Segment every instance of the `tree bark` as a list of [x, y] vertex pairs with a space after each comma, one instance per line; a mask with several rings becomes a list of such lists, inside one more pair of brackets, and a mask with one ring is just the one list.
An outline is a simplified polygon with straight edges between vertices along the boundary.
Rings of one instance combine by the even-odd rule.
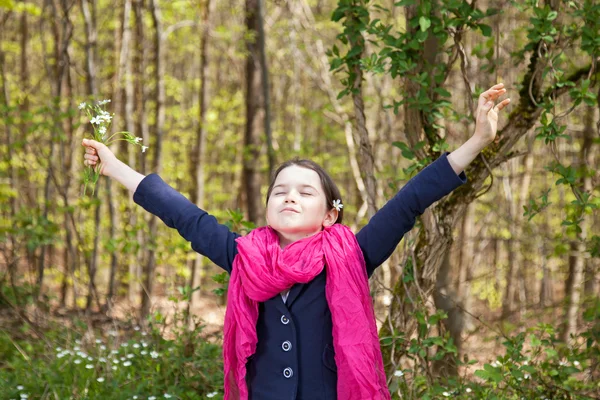
[[[216, 3], [212, 0], [207, 0], [204, 6], [202, 20], [202, 35], [200, 41], [200, 78], [198, 128], [195, 142], [190, 155], [191, 177], [192, 175], [192, 186], [190, 200], [200, 208], [204, 208], [205, 175], [204, 177], [207, 135], [206, 122], [206, 113], [210, 99], [209, 94], [210, 87], [209, 74], [209, 60], [208, 46], [211, 29], [211, 17]], [[190, 267], [191, 271], [189, 285], [191, 290], [201, 287], [201, 271], [203, 256], [197, 254], [194, 259], [190, 261]], [[199, 301], [201, 292], [198, 290], [193, 293], [188, 302], [187, 311], [188, 325], [190, 321], [191, 309], [195, 303]]]
[[265, 102], [261, 70], [260, 35], [262, 19], [260, 12], [260, 0], [246, 0], [246, 26], [249, 38], [246, 43], [248, 52], [246, 60], [246, 124], [244, 138], [243, 163], [243, 192], [245, 196], [248, 220], [258, 224], [264, 219], [260, 190], [261, 186], [260, 156], [261, 138], [265, 128]]
[[[579, 309], [583, 298], [585, 266], [586, 262], [585, 255], [587, 251], [586, 246], [587, 234], [590, 216], [584, 211], [580, 217], [582, 219], [580, 223], [581, 232], [576, 233], [575, 241], [571, 241], [571, 251], [569, 255], [569, 275], [565, 285], [566, 305], [564, 321], [564, 327], [561, 333], [561, 339], [566, 342], [572, 335], [576, 334], [578, 326]], [[592, 182], [592, 176], [588, 169], [588, 163], [592, 146], [591, 135], [585, 130], [590, 130], [593, 122], [594, 109], [588, 106], [585, 119], [584, 135], [579, 157], [579, 168], [582, 177], [578, 181], [576, 187], [571, 187], [576, 197], [581, 197], [575, 192], [580, 190], [584, 193], [592, 194], [593, 187]]]
[[[164, 107], [165, 99], [164, 70], [164, 52], [162, 40], [162, 17], [159, 2], [159, 0], [150, 0], [150, 7], [154, 28], [153, 46], [154, 48], [154, 70], [155, 74], [154, 78], [156, 83], [155, 94], [156, 110], [157, 120], [155, 125], [154, 134], [155, 138], [154, 145], [154, 156], [152, 168], [159, 175], [162, 169], [162, 141], [164, 128], [165, 114]], [[142, 299], [141, 316], [143, 321], [148, 316], [150, 309], [151, 299], [153, 292], [153, 284], [156, 265], [156, 257], [157, 217], [152, 216], [149, 223], [150, 237], [150, 245], [148, 248], [147, 262], [145, 270], [145, 287], [146, 293], [142, 293]]]

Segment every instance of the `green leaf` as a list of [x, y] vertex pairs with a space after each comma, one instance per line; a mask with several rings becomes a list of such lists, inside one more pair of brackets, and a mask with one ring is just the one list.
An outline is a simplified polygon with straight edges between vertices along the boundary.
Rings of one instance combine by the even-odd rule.
[[492, 34], [492, 29], [489, 25], [483, 24], [479, 24], [478, 27], [482, 32], [482, 34], [486, 37], [490, 37]]
[[421, 16], [419, 19], [419, 23], [421, 31], [425, 32], [431, 26], [431, 22], [430, 19], [424, 16]]

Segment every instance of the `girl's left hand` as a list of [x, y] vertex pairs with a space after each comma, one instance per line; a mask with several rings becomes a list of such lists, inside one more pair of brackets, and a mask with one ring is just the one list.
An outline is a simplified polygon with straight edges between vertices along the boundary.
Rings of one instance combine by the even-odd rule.
[[505, 99], [499, 103], [495, 105], [497, 98], [507, 93], [503, 83], [500, 83], [493, 86], [489, 89], [481, 94], [478, 101], [478, 105], [476, 113], [476, 124], [474, 136], [486, 144], [489, 144], [493, 142], [496, 136], [498, 119], [498, 112], [511, 102], [509, 98]]

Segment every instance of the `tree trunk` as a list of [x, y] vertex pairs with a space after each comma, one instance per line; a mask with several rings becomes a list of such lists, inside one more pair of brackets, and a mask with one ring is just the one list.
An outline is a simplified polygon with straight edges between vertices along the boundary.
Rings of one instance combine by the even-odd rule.
[[[154, 172], [160, 175], [162, 167], [162, 144], [165, 116], [164, 106], [165, 100], [164, 69], [164, 63], [163, 46], [161, 38], [162, 34], [162, 19], [159, 0], [150, 0], [150, 6], [154, 28], [154, 36], [153, 40], [154, 52], [154, 67], [156, 85], [155, 92], [156, 111], [157, 119], [154, 132], [155, 139], [154, 144], [154, 162], [152, 166]], [[142, 293], [142, 299], [141, 316], [143, 321], [148, 316], [150, 309], [156, 263], [156, 247], [157, 229], [158, 217], [152, 216], [149, 223], [150, 233], [150, 243], [145, 271], [145, 286], [146, 294]]]
[[261, 70], [260, 37], [262, 19], [261, 14], [260, 0], [246, 0], [245, 6], [247, 34], [250, 38], [246, 41], [248, 54], [246, 60], [246, 125], [244, 139], [243, 162], [243, 191], [247, 206], [248, 220], [259, 225], [264, 218], [260, 189], [261, 185], [260, 156], [261, 138], [265, 129], [265, 102]]
[[[190, 157], [192, 184], [190, 200], [200, 208], [204, 209], [204, 199], [205, 179], [204, 172], [205, 164], [207, 132], [206, 125], [206, 114], [208, 106], [210, 100], [209, 95], [210, 84], [209, 77], [209, 63], [208, 44], [211, 30], [211, 17], [214, 11], [215, 2], [211, 0], [207, 0], [203, 10], [202, 23], [202, 35], [200, 41], [200, 78], [198, 128], [196, 140], [191, 152]], [[201, 271], [203, 256], [197, 254], [194, 259], [190, 261], [190, 267], [191, 271], [189, 285], [191, 290], [201, 287]], [[190, 320], [191, 310], [194, 304], [200, 300], [200, 290], [196, 290], [192, 295], [189, 300], [187, 308], [187, 322], [189, 325]]]
[[[123, 6], [121, 20], [121, 26], [115, 29], [115, 59], [118, 60], [116, 71], [113, 82], [114, 91], [112, 96], [114, 111], [125, 117], [125, 123], [120, 121], [123, 130], [127, 130], [130, 126], [126, 123], [129, 117], [126, 114], [125, 101], [126, 94], [124, 90], [123, 78], [125, 74], [129, 69], [128, 54], [130, 47], [131, 32], [129, 26], [129, 22], [131, 11], [131, 0], [125, 0]], [[118, 265], [117, 249], [115, 245], [111, 252], [111, 261], [108, 290], [106, 305], [110, 311], [117, 291], [116, 284], [116, 280]], [[109, 232], [111, 238], [116, 238], [116, 228], [121, 220], [119, 208], [114, 206], [114, 200], [112, 188], [112, 180], [108, 179], [107, 184], [108, 207], [110, 220]], [[114, 144], [110, 147], [113, 151], [117, 150], [118, 146]], [[119, 129], [114, 124], [113, 130]], [[127, 194], [127, 188], [122, 190]], [[127, 256], [122, 258], [127, 260]]]
[[[586, 258], [585, 260], [587, 234], [590, 216], [584, 211], [580, 216], [581, 220], [580, 225], [581, 231], [577, 233], [574, 241], [571, 241], [571, 251], [569, 255], [569, 275], [565, 285], [566, 305], [564, 321], [564, 327], [561, 333], [561, 339], [566, 342], [571, 336], [577, 332], [580, 305], [582, 300], [583, 286]], [[589, 161], [592, 145], [591, 135], [585, 130], [590, 130], [592, 126], [594, 113], [594, 109], [588, 106], [585, 119], [584, 136], [579, 158], [579, 169], [583, 173], [576, 187], [572, 186], [571, 188], [577, 198], [581, 196], [575, 191], [580, 191], [591, 195], [593, 190], [592, 179], [592, 175], [588, 170], [588, 166], [587, 161]]]

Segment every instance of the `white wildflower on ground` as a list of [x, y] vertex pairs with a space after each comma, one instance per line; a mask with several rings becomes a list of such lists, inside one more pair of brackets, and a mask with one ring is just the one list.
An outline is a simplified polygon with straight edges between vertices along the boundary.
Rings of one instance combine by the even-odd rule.
[[211, 398], [216, 396], [219, 393], [217, 392], [210, 392], [212, 393], [208, 393], [207, 396], [206, 394], [207, 398]]
[[113, 367], [112, 365], [112, 370], [117, 370], [118, 368], [115, 364]]
[[99, 339], [96, 339], [95, 342], [96, 344], [100, 344], [103, 342]]
[[103, 377], [98, 377], [96, 380], [101, 383], [105, 381], [105, 378]]
[[394, 372], [394, 376], [398, 377], [402, 377], [404, 375], [403, 371], [399, 370], [397, 370]]
[[129, 359], [133, 358], [134, 356], [135, 355], [130, 353], [125, 356]]
[[140, 346], [138, 343], [134, 343], [136, 344], [133, 344], [133, 348], [137, 349], [141, 347]]
[[450, 393], [445, 391], [441, 394], [443, 394], [443, 396], [448, 397], [450, 396]]
[[128, 343], [123, 343], [122, 342], [121, 347], [128, 347]]
[[92, 369], [95, 367], [91, 364], [88, 364], [84, 367], [87, 369]]
[[16, 388], [18, 389], [16, 390], [22, 391], [24, 388], [24, 386], [20, 385], [19, 384]]
[[148, 397], [148, 400], [156, 400], [156, 397], [155, 396], [152, 396]]
[[21, 393], [20, 396], [21, 399], [28, 399], [28, 394], [26, 393]]
[[150, 354], [150, 356], [154, 359], [155, 359], [159, 357], [159, 353], [155, 351], [152, 351]]
[[125, 361], [123, 364], [123, 366], [127, 367], [132, 365], [133, 364], [129, 361]]
[[75, 359], [74, 362], [76, 364], [81, 364], [82, 361], [79, 359]]
[[166, 393], [164, 394], [164, 398], [172, 398], [172, 396], [170, 394]]
[[469, 393], [473, 392], [472, 391], [472, 389], [470, 388], [466, 388], [466, 392]]
[[146, 355], [149, 353], [145, 350], [143, 350], [139, 353], [142, 355]]

